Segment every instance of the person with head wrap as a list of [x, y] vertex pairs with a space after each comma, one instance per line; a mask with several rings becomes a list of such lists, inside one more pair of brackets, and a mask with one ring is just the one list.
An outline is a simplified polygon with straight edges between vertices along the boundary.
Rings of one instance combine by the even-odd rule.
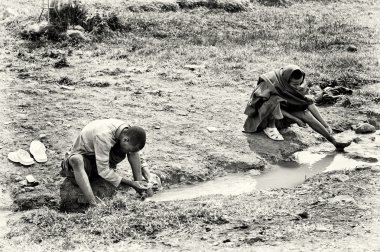
[[332, 135], [332, 130], [320, 114], [312, 99], [306, 96], [308, 89], [305, 81], [305, 73], [301, 68], [295, 65], [289, 65], [280, 69], [266, 73], [260, 76], [256, 88], [254, 89], [244, 112], [247, 116], [244, 126], [244, 132], [251, 133], [263, 130], [266, 135], [273, 140], [285, 140], [279, 132], [277, 128], [284, 128], [288, 126], [292, 123], [296, 123], [303, 128], [309, 126], [314, 130], [323, 136], [339, 150], [342, 150], [350, 144], [350, 142], [338, 142]]

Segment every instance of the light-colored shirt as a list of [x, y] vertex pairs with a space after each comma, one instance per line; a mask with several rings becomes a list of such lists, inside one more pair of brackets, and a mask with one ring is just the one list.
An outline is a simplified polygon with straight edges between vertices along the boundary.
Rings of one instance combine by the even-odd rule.
[[76, 140], [73, 146], [71, 153], [75, 154], [90, 155], [95, 155], [97, 169], [99, 176], [103, 178], [112, 184], [117, 188], [121, 182], [122, 177], [110, 168], [109, 157], [111, 149], [117, 142], [122, 130], [128, 126], [125, 122], [117, 119], [103, 119], [101, 120], [96, 120], [91, 122], [83, 128]]

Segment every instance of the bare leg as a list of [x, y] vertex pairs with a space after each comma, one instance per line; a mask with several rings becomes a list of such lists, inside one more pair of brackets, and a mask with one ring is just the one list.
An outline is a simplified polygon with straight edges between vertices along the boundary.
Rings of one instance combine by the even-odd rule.
[[90, 204], [91, 205], [96, 205], [96, 200], [91, 187], [88, 176], [87, 175], [84, 168], [84, 164], [82, 155], [73, 155], [69, 160], [70, 164], [73, 169], [76, 182]]
[[350, 145], [350, 142], [345, 142], [347, 143], [341, 142], [337, 142], [333, 136], [329, 134], [329, 133], [325, 127], [313, 116], [310, 111], [306, 110], [307, 111], [296, 112], [292, 112], [292, 115], [300, 119], [305, 122], [314, 130], [318, 133], [325, 137], [328, 141], [332, 143], [337, 149], [342, 150], [346, 147]]

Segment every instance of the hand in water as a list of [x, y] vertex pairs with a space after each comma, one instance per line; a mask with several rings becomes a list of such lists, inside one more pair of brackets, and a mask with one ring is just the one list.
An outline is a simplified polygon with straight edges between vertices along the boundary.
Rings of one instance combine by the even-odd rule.
[[343, 151], [345, 147], [348, 147], [351, 143], [351, 141], [347, 142], [337, 142], [334, 144], [338, 152], [339, 151]]
[[132, 184], [133, 182], [133, 187], [136, 191], [136, 192], [140, 194], [140, 195], [147, 191], [149, 188], [146, 186], [140, 184], [139, 181], [133, 181]]

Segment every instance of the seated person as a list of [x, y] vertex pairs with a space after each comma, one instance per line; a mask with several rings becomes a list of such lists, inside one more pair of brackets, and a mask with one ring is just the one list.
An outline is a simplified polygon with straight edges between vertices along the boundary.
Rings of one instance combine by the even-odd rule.
[[332, 135], [332, 130], [321, 116], [312, 99], [306, 96], [307, 92], [307, 87], [304, 81], [305, 77], [305, 73], [296, 65], [289, 65], [278, 70], [266, 73], [260, 76], [258, 83], [251, 96], [244, 113], [248, 116], [244, 125], [244, 132], [251, 133], [261, 130], [270, 138], [274, 140], [284, 140], [276, 127], [283, 128], [288, 126], [292, 123], [296, 123], [303, 128], [308, 125], [314, 130], [323, 136], [339, 150], [341, 150], [350, 145], [350, 142], [338, 142]]

